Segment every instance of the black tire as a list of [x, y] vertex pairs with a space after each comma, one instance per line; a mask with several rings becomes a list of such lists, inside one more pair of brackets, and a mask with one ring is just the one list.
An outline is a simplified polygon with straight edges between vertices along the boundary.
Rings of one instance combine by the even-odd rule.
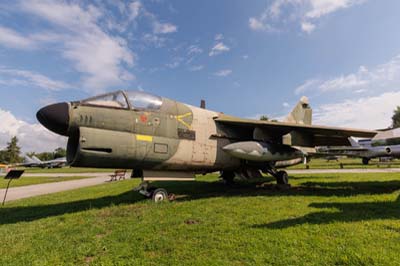
[[162, 202], [168, 201], [169, 200], [167, 191], [165, 189], [161, 188], [156, 188], [152, 193], [152, 198], [153, 202], [157, 203]]
[[225, 184], [230, 185], [234, 184], [235, 173], [230, 171], [223, 171], [221, 175], [221, 177], [223, 180]]
[[276, 173], [276, 176], [277, 184], [283, 185], [287, 185], [289, 184], [289, 180], [288, 175], [286, 171], [280, 171]]
[[369, 158], [362, 158], [362, 162], [364, 165], [368, 165], [370, 160]]

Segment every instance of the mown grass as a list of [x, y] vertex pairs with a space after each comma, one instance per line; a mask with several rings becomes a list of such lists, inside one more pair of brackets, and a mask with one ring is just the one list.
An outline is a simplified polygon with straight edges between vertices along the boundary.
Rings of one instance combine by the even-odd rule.
[[202, 177], [196, 182], [158, 183], [177, 195], [177, 201], [164, 204], [153, 204], [131, 190], [139, 180], [129, 180], [7, 203], [0, 211], [0, 265], [400, 265], [400, 174], [352, 174], [306, 175], [294, 175], [291, 180], [293, 187], [288, 190], [278, 190], [268, 182], [264, 187], [256, 187], [261, 181], [244, 182], [232, 187], [227, 187], [219, 182], [215, 174]]
[[25, 170], [25, 173], [30, 173], [34, 174], [39, 173], [101, 173], [105, 172], [106, 173], [112, 172], [116, 169], [112, 169], [92, 168], [85, 168], [73, 167], [53, 168], [49, 169], [47, 168], [38, 168], [34, 167], [36, 168], [20, 168]]
[[[49, 177], [33, 176], [35, 177], [27, 176], [22, 176], [21, 178], [17, 179], [11, 181], [10, 186], [11, 187], [17, 187], [30, 185], [46, 183], [58, 182], [71, 180], [75, 180], [80, 179], [87, 178], [89, 177], [75, 176], [61, 177], [55, 176]], [[0, 182], [0, 189], [2, 188], [6, 188], [9, 181], [1, 177]]]
[[339, 169], [343, 166], [343, 169], [366, 169], [389, 168], [400, 168], [400, 160], [395, 160], [387, 162], [381, 162], [377, 159], [372, 159], [368, 165], [363, 165], [360, 158], [340, 158], [336, 161], [332, 160], [328, 161], [322, 158], [312, 158], [307, 165], [301, 164], [296, 165], [287, 169], [307, 169], [307, 167], [310, 169]]

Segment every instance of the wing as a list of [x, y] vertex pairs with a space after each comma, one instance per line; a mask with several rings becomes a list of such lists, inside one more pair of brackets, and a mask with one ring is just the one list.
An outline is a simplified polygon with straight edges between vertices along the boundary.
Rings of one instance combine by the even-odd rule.
[[348, 147], [344, 146], [342, 147], [321, 147], [316, 150], [319, 152], [329, 153], [342, 152], [362, 152], [367, 151], [370, 149], [363, 147]]
[[371, 138], [377, 134], [377, 131], [346, 128], [332, 127], [281, 122], [274, 122], [249, 119], [243, 119], [222, 114], [214, 119], [220, 127], [225, 137], [235, 139], [250, 139], [255, 139], [256, 135], [261, 136], [269, 140], [278, 142], [286, 135], [290, 135], [291, 141], [291, 145], [305, 146], [309, 147], [322, 146], [331, 146], [348, 145], [350, 144], [348, 138], [350, 137]]

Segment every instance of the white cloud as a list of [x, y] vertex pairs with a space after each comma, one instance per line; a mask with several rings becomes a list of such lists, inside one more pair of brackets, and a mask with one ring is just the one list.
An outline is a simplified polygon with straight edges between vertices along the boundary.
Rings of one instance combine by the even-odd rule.
[[377, 90], [386, 91], [395, 88], [400, 88], [400, 55], [397, 55], [388, 62], [377, 66], [369, 70], [364, 66], [360, 66], [356, 72], [345, 75], [341, 75], [337, 77], [325, 80], [317, 79], [312, 79], [307, 81], [295, 90], [296, 94], [303, 93], [309, 91], [316, 91], [322, 93], [340, 91], [352, 91], [356, 93], [365, 92], [376, 92]]
[[315, 88], [320, 81], [317, 79], [310, 79], [312, 80], [307, 80], [306, 82], [295, 89], [295, 92], [297, 95], [305, 92]]
[[216, 34], [215, 39], [214, 37], [215, 41], [220, 41], [224, 39], [223, 34]]
[[46, 76], [32, 71], [12, 69], [0, 67], [0, 84], [11, 85], [34, 86], [45, 89], [50, 90], [60, 90], [65, 89], [72, 88], [72, 86], [62, 81], [54, 80]]
[[174, 69], [180, 66], [182, 62], [184, 59], [180, 57], [176, 57], [174, 58], [173, 58], [171, 63], [166, 64], [167, 67], [173, 69]]
[[199, 71], [203, 69], [204, 69], [204, 65], [196, 65], [198, 66], [193, 66], [189, 67], [189, 71], [196, 72], [194, 71]]
[[149, 45], [153, 45], [154, 47], [159, 48], [164, 47], [167, 41], [167, 39], [163, 37], [151, 33], [147, 33], [143, 35], [142, 40], [145, 44]]
[[23, 36], [17, 32], [11, 29], [1, 26], [0, 27], [0, 44], [7, 47], [11, 48], [24, 49], [30, 49], [34, 48], [35, 44], [31, 39]]
[[219, 71], [218, 71], [214, 73], [215, 76], [224, 77], [228, 76], [232, 74], [232, 70], [228, 69], [224, 69]]
[[302, 30], [307, 33], [310, 33], [314, 31], [316, 26], [313, 24], [309, 22], [302, 22], [301, 27]]
[[144, 16], [149, 20], [152, 26], [154, 35], [155, 34], [165, 34], [174, 33], [178, 31], [178, 27], [175, 25], [171, 23], [163, 23], [158, 20], [157, 16], [152, 13], [148, 11], [143, 7], [142, 6]]
[[259, 19], [252, 17], [250, 18], [249, 19], [249, 26], [252, 30], [257, 31], [274, 31], [274, 29], [268, 24], [264, 22]]
[[142, 7], [142, 5], [140, 1], [134, 1], [129, 4], [129, 8], [130, 12], [129, 19], [131, 21], [135, 20], [139, 15], [140, 14], [140, 10]]
[[23, 152], [29, 152], [33, 151], [37, 152], [52, 151], [58, 147], [66, 147], [66, 137], [61, 137], [49, 131], [40, 125], [38, 124], [30, 124], [21, 120], [17, 119], [13, 114], [7, 111], [0, 109], [0, 121], [2, 121], [2, 125], [0, 128], [0, 149], [4, 149], [6, 145], [10, 140], [12, 136], [17, 136], [19, 140], [19, 144]]
[[277, 29], [283, 28], [293, 23], [300, 25], [301, 30], [307, 33], [311, 33], [315, 29], [317, 20], [322, 17], [340, 10], [352, 7], [353, 6], [367, 1], [365, 0], [274, 0], [263, 12], [259, 17], [251, 17], [249, 20], [249, 26], [252, 30], [259, 31], [277, 31]]
[[202, 49], [196, 45], [192, 45], [187, 48], [187, 53], [190, 57], [190, 55], [201, 54], [203, 51], [203, 49]]
[[177, 26], [173, 24], [169, 23], [161, 23], [157, 21], [154, 21], [153, 24], [153, 30], [155, 34], [165, 34], [177, 32]]
[[213, 46], [210, 52], [209, 51], [209, 56], [213, 56], [218, 55], [222, 53], [227, 52], [231, 49], [222, 42], [218, 42], [214, 47]]
[[284, 108], [286, 108], [290, 107], [289, 103], [285, 102], [282, 104]]
[[125, 81], [131, 80], [135, 77], [127, 70], [125, 66], [132, 67], [134, 64], [134, 54], [129, 48], [126, 41], [118, 37], [112, 36], [104, 31], [99, 24], [99, 20], [103, 15], [99, 9], [89, 4], [86, 8], [74, 3], [70, 3], [54, 1], [22, 1], [20, 5], [24, 11], [37, 16], [59, 27], [58, 32], [63, 32], [62, 43], [64, 47], [62, 51], [62, 55], [73, 62], [75, 69], [84, 74], [83, 81], [85, 87], [94, 90], [101, 90], [107, 87], [121, 84]]
[[336, 126], [340, 126], [356, 128], [373, 129], [380, 129], [389, 127], [391, 124], [391, 118], [396, 107], [400, 105], [400, 91], [393, 91], [391, 92], [386, 92], [377, 96], [367, 97], [351, 100], [346, 100], [342, 102], [322, 105], [315, 109], [314, 114], [314, 124]]

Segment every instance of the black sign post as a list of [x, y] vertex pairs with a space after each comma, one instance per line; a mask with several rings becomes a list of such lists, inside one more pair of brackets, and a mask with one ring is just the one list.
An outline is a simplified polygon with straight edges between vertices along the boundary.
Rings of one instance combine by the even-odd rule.
[[15, 179], [18, 179], [23, 175], [24, 171], [25, 170], [10, 170], [4, 178], [5, 179], [9, 179], [9, 182], [8, 182], [4, 197], [2, 204], [4, 206], [7, 194], [11, 181]]

